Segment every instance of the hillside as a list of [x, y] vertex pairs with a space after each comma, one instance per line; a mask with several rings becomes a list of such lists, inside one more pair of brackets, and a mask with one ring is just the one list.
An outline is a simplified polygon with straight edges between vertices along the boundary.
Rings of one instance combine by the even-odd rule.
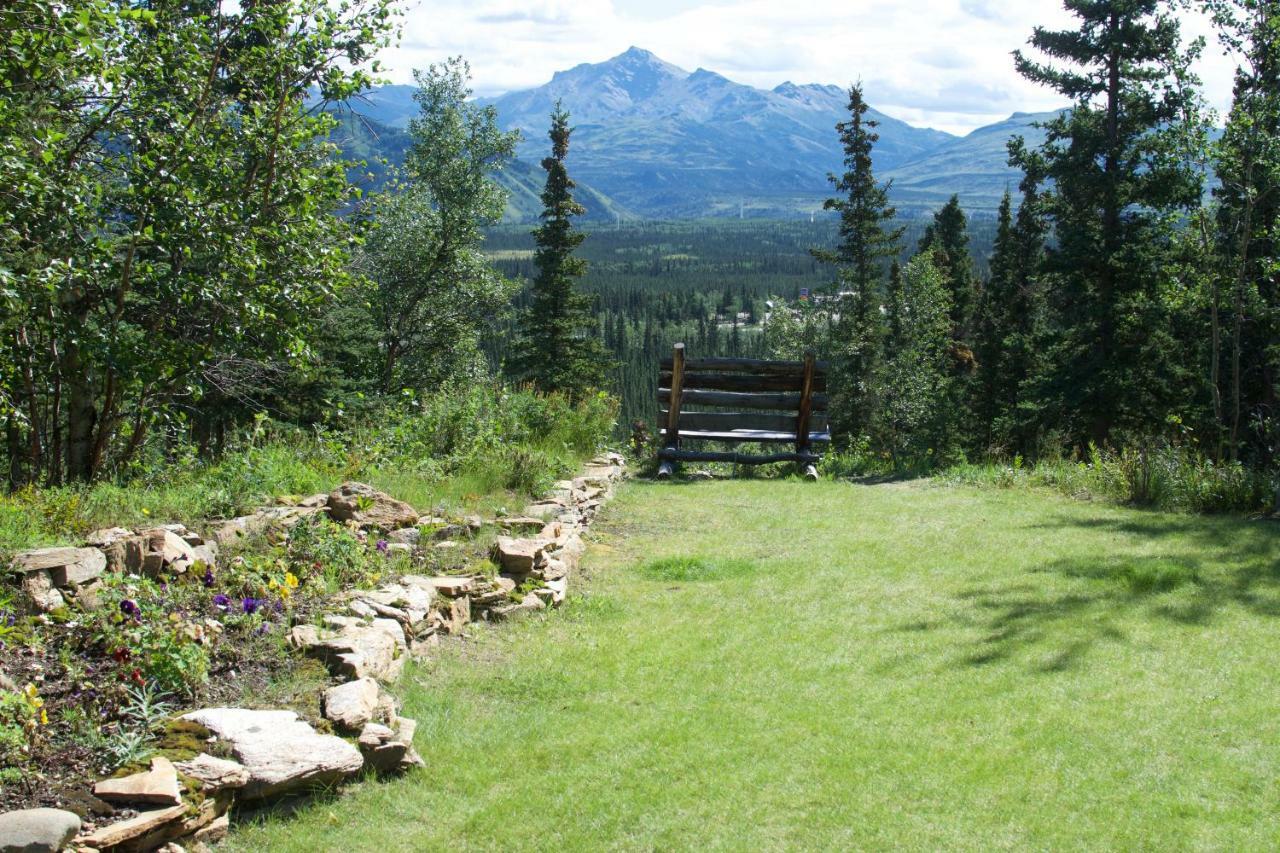
[[1051, 120], [1059, 113], [1047, 112], [1034, 114], [1017, 113], [1004, 122], [980, 128], [919, 158], [881, 172], [880, 177], [893, 180], [892, 196], [900, 205], [933, 204], [942, 198], [958, 193], [966, 207], [972, 209], [995, 209], [1006, 187], [1016, 194], [1022, 172], [1008, 165], [1007, 143], [1011, 138], [1022, 135], [1033, 148], [1043, 142], [1046, 133], [1036, 125]]
[[[542, 174], [535, 166], [545, 154], [547, 117], [558, 99], [571, 111], [575, 128], [570, 166], [592, 219], [682, 219], [731, 216], [792, 217], [816, 214], [830, 191], [827, 175], [841, 167], [841, 152], [834, 125], [846, 117], [846, 90], [834, 85], [784, 83], [769, 91], [737, 83], [709, 69], [687, 71], [635, 47], [611, 59], [558, 72], [543, 86], [477, 101], [496, 107], [503, 128], [521, 130], [518, 161], [501, 180], [513, 191], [509, 217], [518, 221], [536, 216]], [[1007, 166], [1006, 141], [1015, 134], [1040, 137], [1031, 125], [1053, 114], [1020, 114], [962, 137], [911, 125], [872, 109], [869, 116], [880, 123], [874, 157], [879, 176], [894, 179], [893, 199], [907, 216], [934, 209], [957, 192], [971, 210], [993, 211], [1006, 186], [1016, 186], [1019, 174]], [[395, 163], [404, 155], [404, 130], [417, 109], [411, 86], [391, 85], [372, 91], [351, 106], [366, 127], [354, 129], [345, 121], [344, 149], [381, 155]]]
[[[390, 168], [402, 164], [411, 144], [407, 131], [360, 112], [345, 111], [339, 114], [340, 124], [331, 137], [347, 157], [362, 162], [362, 166], [351, 171], [352, 180], [367, 191], [380, 188], [388, 179]], [[534, 220], [542, 210], [541, 195], [546, 175], [535, 160], [516, 159], [495, 176], [508, 192], [508, 201], [504, 217], [507, 221], [524, 222]], [[586, 209], [585, 220], [615, 222], [635, 218], [631, 213], [586, 183], [578, 180], [577, 199]], [[401, 125], [407, 125], [408, 116], [402, 116]]]

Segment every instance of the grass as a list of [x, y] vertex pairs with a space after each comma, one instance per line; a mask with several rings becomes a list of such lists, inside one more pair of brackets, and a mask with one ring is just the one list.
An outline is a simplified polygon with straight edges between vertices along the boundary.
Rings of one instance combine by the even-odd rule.
[[571, 405], [562, 398], [482, 386], [437, 394], [410, 410], [393, 410], [348, 425], [344, 430], [306, 429], [268, 422], [259, 423], [219, 460], [201, 461], [191, 451], [169, 458], [156, 451], [144, 466], [126, 476], [85, 486], [28, 487], [0, 496], [0, 563], [20, 549], [61, 544], [79, 544], [93, 528], [180, 522], [197, 527], [203, 520], [246, 513], [279, 497], [327, 493], [346, 480], [361, 480], [408, 502], [422, 512], [518, 512], [532, 497], [545, 491], [557, 477], [569, 475], [597, 450], [613, 425], [615, 405], [602, 395]]
[[1280, 696], [1273, 673], [1280, 651], [1280, 526], [1269, 522], [1159, 514], [1077, 502], [1042, 492], [939, 486], [928, 481], [885, 485], [736, 481], [626, 486], [594, 531], [586, 569], [566, 610], [487, 632], [409, 673], [398, 688], [428, 767], [397, 781], [363, 781], [346, 794], [292, 812], [242, 817], [228, 844], [231, 850], [566, 849], [1276, 849], [1280, 839]]

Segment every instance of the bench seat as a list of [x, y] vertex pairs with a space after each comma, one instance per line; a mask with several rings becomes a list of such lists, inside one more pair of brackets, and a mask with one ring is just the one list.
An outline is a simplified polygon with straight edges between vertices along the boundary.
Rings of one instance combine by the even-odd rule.
[[[679, 438], [685, 440], [701, 440], [727, 442], [741, 442], [780, 443], [795, 442], [797, 437], [795, 432], [782, 432], [762, 430], [742, 429], [726, 431], [691, 430], [681, 429], [678, 433]], [[828, 443], [832, 440], [829, 432], [809, 432], [808, 437], [809, 443]], [[667, 439], [667, 429], [661, 431], [663, 439]]]

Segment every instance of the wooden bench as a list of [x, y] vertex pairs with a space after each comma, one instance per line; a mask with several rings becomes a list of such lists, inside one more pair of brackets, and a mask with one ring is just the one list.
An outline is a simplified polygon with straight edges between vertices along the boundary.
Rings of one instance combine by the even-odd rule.
[[[686, 359], [684, 344], [675, 344], [673, 358], [661, 360], [658, 397], [663, 448], [660, 452], [659, 479], [669, 478], [679, 462], [728, 462], [749, 465], [791, 461], [805, 466], [806, 477], [817, 479], [815, 445], [831, 442], [827, 419], [827, 363], [816, 361], [811, 352], [798, 362], [729, 358]], [[793, 445], [793, 451], [763, 455], [683, 448], [688, 441], [775, 443]], [[734, 409], [738, 411], [714, 411], [710, 409]]]

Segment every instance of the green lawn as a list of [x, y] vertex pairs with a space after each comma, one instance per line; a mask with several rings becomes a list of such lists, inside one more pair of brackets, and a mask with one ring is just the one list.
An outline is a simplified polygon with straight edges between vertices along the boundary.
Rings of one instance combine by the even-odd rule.
[[242, 821], [229, 844], [238, 850], [623, 849], [1276, 849], [1280, 840], [1280, 524], [1143, 513], [1035, 493], [936, 486], [739, 481], [682, 485], [629, 483], [596, 527], [577, 595], [563, 612], [488, 632], [407, 675], [399, 690], [429, 768], [397, 781], [365, 783], [290, 815]]

